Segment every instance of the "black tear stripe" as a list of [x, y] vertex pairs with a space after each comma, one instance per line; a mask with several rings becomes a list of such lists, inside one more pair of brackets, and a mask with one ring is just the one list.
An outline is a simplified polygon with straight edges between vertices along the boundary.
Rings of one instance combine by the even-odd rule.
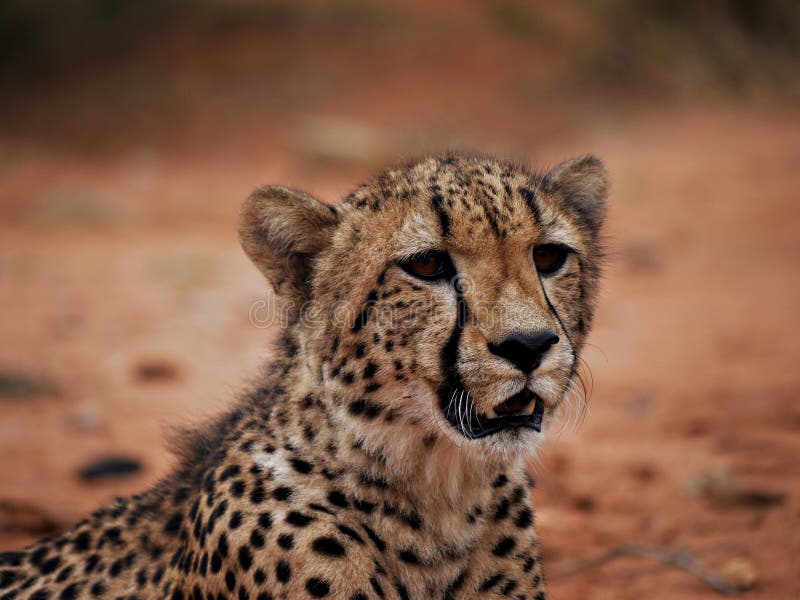
[[457, 319], [453, 330], [441, 353], [440, 361], [443, 379], [439, 392], [440, 405], [446, 416], [446, 407], [449, 401], [449, 396], [452, 390], [464, 387], [457, 369], [460, 339], [467, 321], [469, 313], [468, 306], [463, 294], [463, 289], [458, 275], [453, 282], [453, 287], [456, 293], [457, 311]]
[[446, 238], [449, 234], [451, 223], [450, 218], [445, 208], [443, 196], [438, 192], [433, 194], [432, 199], [432, 205], [439, 218], [442, 234], [442, 236]]
[[525, 187], [520, 187], [518, 191], [525, 201], [534, 216], [534, 221], [539, 226], [542, 222], [541, 212], [536, 201], [535, 192], [529, 188]]
[[539, 279], [545, 299], [550, 310], [556, 318], [565, 336], [570, 344], [570, 346], [572, 357], [572, 361], [570, 377], [573, 376], [577, 368], [577, 358], [578, 360], [576, 349], [569, 332], [565, 326], [560, 316], [551, 301], [547, 293], [545, 286], [540, 277]]

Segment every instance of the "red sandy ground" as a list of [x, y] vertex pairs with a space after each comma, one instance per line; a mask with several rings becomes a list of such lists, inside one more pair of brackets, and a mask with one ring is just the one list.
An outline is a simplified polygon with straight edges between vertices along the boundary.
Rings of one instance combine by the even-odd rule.
[[[183, 85], [199, 98], [188, 117], [135, 112], [118, 91], [125, 119], [110, 108], [86, 107], [84, 101], [116, 81], [89, 73], [22, 107], [5, 123], [0, 166], [0, 371], [47, 377], [58, 391], [29, 399], [0, 398], [0, 551], [21, 546], [48, 529], [61, 529], [115, 495], [140, 491], [169, 470], [172, 461], [164, 442], [169, 426], [194, 422], [220, 410], [269, 354], [268, 342], [276, 332], [252, 326], [248, 309], [268, 291], [237, 245], [234, 225], [239, 202], [257, 183], [278, 182], [304, 187], [332, 202], [377, 166], [361, 158], [331, 158], [305, 144], [307, 128], [326, 128], [306, 116], [336, 116], [373, 128], [352, 147], [383, 160], [449, 143], [528, 157], [542, 165], [591, 150], [605, 158], [615, 183], [608, 227], [609, 265], [591, 344], [584, 356], [593, 373], [594, 389], [581, 425], [552, 438], [532, 468], [539, 485], [534, 497], [553, 598], [708, 598], [714, 592], [689, 574], [642, 558], [628, 558], [562, 577], [575, 563], [626, 543], [656, 544], [689, 551], [709, 569], [721, 570], [734, 559], [744, 559], [756, 570], [757, 582], [744, 598], [769, 599], [800, 598], [800, 373], [797, 335], [800, 324], [800, 226], [797, 191], [800, 181], [800, 113], [779, 101], [715, 101], [629, 106], [595, 100], [561, 106], [557, 98], [531, 100], [510, 68], [492, 68], [517, 52], [517, 42], [499, 43], [487, 57], [474, 52], [475, 70], [437, 80], [436, 70], [411, 69], [426, 57], [425, 37], [409, 59], [396, 47], [379, 60], [395, 65], [391, 75], [368, 77], [369, 67], [356, 64], [363, 50], [338, 46], [325, 56], [324, 83], [309, 73], [275, 107], [223, 92], [189, 69]], [[91, 459], [112, 453], [138, 457], [146, 466], [140, 475], [110, 483], [82, 484], [75, 472]], [[150, 381], [137, 377], [137, 368], [149, 362], [175, 367], [176, 377]], [[311, 84], [347, 88], [347, 95], [317, 90], [315, 103], [298, 100]], [[244, 38], [230, 51], [236, 56], [259, 56]], [[121, 84], [135, 95], [136, 67], [128, 66]], [[203, 63], [206, 71], [229, 64], [221, 58]], [[439, 58], [444, 68], [454, 60], [447, 52]], [[488, 82], [474, 86], [476, 72]]]

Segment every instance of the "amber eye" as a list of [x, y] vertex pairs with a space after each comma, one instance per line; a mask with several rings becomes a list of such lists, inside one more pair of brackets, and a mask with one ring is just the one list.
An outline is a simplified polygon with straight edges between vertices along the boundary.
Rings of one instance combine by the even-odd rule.
[[557, 244], [544, 244], [533, 248], [533, 256], [534, 262], [539, 273], [544, 276], [552, 275], [556, 272], [563, 266], [570, 251], [568, 248]]
[[402, 268], [410, 274], [423, 279], [437, 279], [445, 277], [449, 275], [452, 268], [450, 260], [446, 253], [441, 252], [432, 251], [417, 255], [399, 263]]

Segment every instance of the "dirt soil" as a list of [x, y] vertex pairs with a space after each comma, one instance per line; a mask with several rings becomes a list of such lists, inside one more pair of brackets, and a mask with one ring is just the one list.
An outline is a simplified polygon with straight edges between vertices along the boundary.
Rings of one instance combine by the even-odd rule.
[[[173, 461], [166, 442], [170, 427], [195, 422], [221, 410], [268, 356], [275, 329], [254, 326], [249, 310], [269, 292], [236, 244], [235, 227], [238, 204], [258, 183], [275, 182], [303, 187], [332, 202], [388, 160], [448, 145], [511, 154], [542, 166], [588, 150], [603, 156], [615, 182], [608, 228], [609, 263], [595, 328], [584, 357], [591, 369], [592, 395], [584, 415], [551, 439], [531, 468], [538, 482], [534, 497], [552, 598], [690, 599], [715, 597], [709, 587], [688, 573], [645, 558], [624, 558], [572, 574], [573, 567], [623, 544], [646, 544], [687, 551], [709, 570], [753, 575], [745, 599], [800, 599], [800, 372], [798, 368], [800, 319], [800, 113], [784, 101], [715, 99], [627, 104], [616, 96], [564, 100], [502, 66], [519, 53], [520, 40], [506, 41], [470, 56], [472, 68], [449, 72], [415, 67], [439, 47], [432, 32], [408, 56], [401, 32], [383, 57], [346, 42], [316, 53], [297, 42], [298, 62], [283, 67], [264, 41], [242, 37], [215, 51], [215, 62], [192, 40], [162, 45], [113, 74], [87, 69], [7, 111], [0, 139], [0, 304], [0, 550], [12, 549], [64, 528], [111, 497], [141, 490], [168, 472]], [[142, 462], [141, 472], [88, 484], [77, 472], [99, 457], [125, 456]], [[279, 93], [246, 84], [246, 74], [259, 70], [283, 85]], [[456, 64], [451, 53], [437, 55], [439, 70]], [[173, 80], [172, 105], [160, 83]], [[216, 86], [209, 68], [224, 79]]]

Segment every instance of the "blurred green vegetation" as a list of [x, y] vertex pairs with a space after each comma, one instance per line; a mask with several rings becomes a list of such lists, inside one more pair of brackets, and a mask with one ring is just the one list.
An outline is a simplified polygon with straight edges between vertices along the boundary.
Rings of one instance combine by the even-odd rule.
[[327, 3], [308, 0], [3, 0], [0, 4], [0, 86], [6, 88], [34, 83], [67, 68], [78, 67], [85, 63], [105, 61], [112, 62], [128, 56], [165, 31], [179, 29], [194, 29], [213, 36], [247, 27], [256, 27], [267, 33], [319, 26], [344, 30], [362, 27], [377, 28], [395, 24], [398, 20], [398, 14], [385, 5], [364, 0], [334, 0]]
[[[589, 21], [591, 32], [563, 48], [576, 81], [624, 85], [628, 87], [689, 88], [706, 83], [736, 88], [753, 83], [784, 84], [800, 75], [800, 3], [795, 0], [573, 0], [557, 7], [561, 14], [573, 12], [579, 21]], [[399, 6], [370, 0], [3, 0], [0, 4], [0, 89], [23, 87], [84, 64], [111, 63], [131, 55], [160, 34], [170, 30], [193, 28], [212, 40], [213, 36], [253, 27], [268, 34], [283, 34], [311, 28], [350, 33], [395, 25], [403, 19]], [[465, 5], [444, 18], [456, 21], [460, 12], [480, 9], [492, 32], [546, 44], [562, 40], [551, 16], [553, 5], [522, 0], [485, 0], [481, 5]], [[428, 30], [437, 28], [436, 23], [427, 23]], [[487, 38], [472, 43], [492, 43]]]
[[77, 66], [86, 61], [118, 57], [136, 48], [142, 41], [176, 20], [185, 4], [182, 0], [64, 0], [57, 2], [50, 0], [4, 0], [0, 5], [0, 81], [5, 84], [27, 83], [48, 75], [67, 65]]
[[798, 78], [800, 72], [800, 3], [795, 0], [583, 0], [604, 34], [598, 44], [584, 53], [584, 73], [590, 72], [600, 79], [635, 85], [639, 83], [671, 88], [689, 88], [706, 83], [736, 89], [747, 85], [768, 83], [781, 85]]
[[489, 20], [499, 31], [523, 38], [534, 40], [541, 40], [549, 37], [552, 33], [548, 25], [542, 18], [540, 13], [527, 3], [516, 0], [488, 0], [486, 7], [486, 14]]

